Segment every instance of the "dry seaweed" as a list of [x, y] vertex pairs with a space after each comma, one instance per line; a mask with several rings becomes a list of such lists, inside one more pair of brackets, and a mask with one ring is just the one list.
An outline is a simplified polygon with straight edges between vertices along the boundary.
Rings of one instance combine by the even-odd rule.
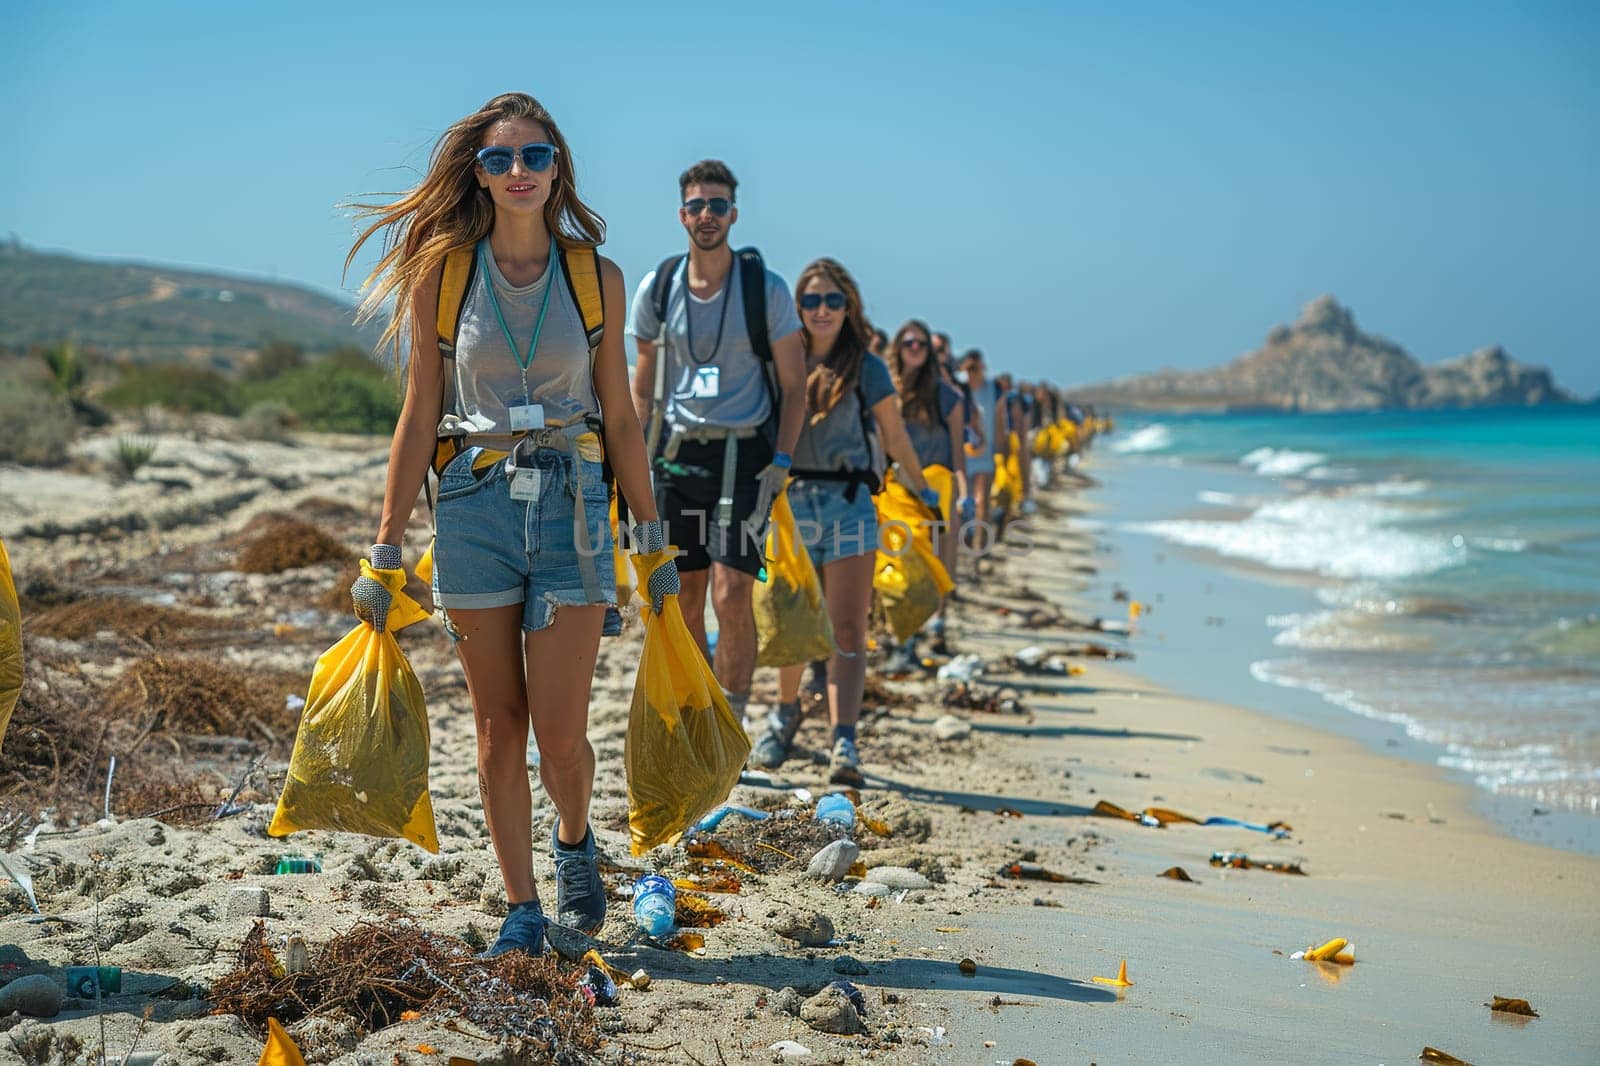
[[362, 924], [334, 937], [311, 957], [309, 969], [294, 974], [281, 972], [267, 945], [264, 924], [257, 921], [241, 946], [237, 967], [213, 984], [210, 996], [219, 1014], [235, 1014], [262, 1032], [270, 1016], [287, 1024], [312, 1014], [347, 1014], [369, 1033], [399, 1022], [406, 1013], [462, 1017], [493, 1036], [523, 1041], [553, 1062], [581, 1062], [600, 1045], [592, 1007], [578, 987], [584, 968], [563, 971], [556, 955], [535, 957], [516, 951], [489, 959], [478, 958], [466, 943], [428, 930], [406, 919]]
[[298, 712], [286, 708], [286, 695], [306, 692], [309, 678], [283, 671], [244, 668], [191, 657], [154, 655], [137, 662], [125, 672], [115, 698], [118, 709], [146, 716], [149, 729], [191, 734], [254, 737], [273, 743], [292, 741], [298, 722]]
[[215, 625], [210, 619], [198, 614], [118, 597], [96, 595], [44, 610], [26, 619], [27, 635], [79, 641], [91, 638], [101, 631], [108, 630], [134, 637], [153, 646], [169, 644], [180, 632]]
[[323, 562], [350, 563], [355, 559], [354, 553], [340, 541], [313, 525], [293, 518], [271, 523], [258, 535], [244, 545], [239, 554], [238, 569], [250, 573], [275, 573]]

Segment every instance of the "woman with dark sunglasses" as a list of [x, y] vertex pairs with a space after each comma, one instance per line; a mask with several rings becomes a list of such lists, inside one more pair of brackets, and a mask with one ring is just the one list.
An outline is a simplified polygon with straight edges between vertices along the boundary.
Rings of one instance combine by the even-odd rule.
[[[955, 578], [960, 525], [975, 518], [975, 506], [967, 490], [966, 458], [964, 447], [965, 416], [961, 391], [944, 379], [935, 342], [925, 322], [913, 319], [900, 326], [889, 347], [888, 363], [895, 379], [906, 429], [925, 472], [939, 468], [951, 482], [950, 498], [943, 501], [942, 513], [951, 524], [934, 538], [948, 574]], [[945, 638], [945, 610], [943, 605], [931, 624], [935, 654], [949, 654]]]
[[[540, 753], [539, 776], [555, 809], [550, 829], [559, 921], [587, 932], [599, 930], [607, 908], [589, 816], [595, 761], [586, 733], [590, 689], [600, 637], [618, 629], [604, 458], [639, 525], [634, 538], [646, 552], [662, 547], [641, 432], [631, 400], [623, 344], [626, 293], [619, 268], [593, 251], [604, 239], [604, 221], [579, 198], [571, 155], [558, 125], [542, 105], [526, 94], [509, 92], [452, 125], [436, 144], [423, 182], [391, 204], [359, 205], [374, 222], [359, 237], [345, 265], [374, 233], [386, 230], [385, 253], [368, 279], [362, 314], [371, 317], [392, 298], [395, 311], [384, 336], [401, 362], [403, 338], [409, 337], [408, 388], [391, 447], [383, 512], [370, 562], [380, 570], [401, 567], [400, 544], [420, 486], [447, 440], [455, 454], [438, 473], [433, 593], [464, 669], [477, 729], [479, 795], [511, 906], [490, 954], [543, 951], [547, 924], [534, 882], [526, 739], [531, 725]], [[472, 267], [454, 338], [438, 339], [437, 315], [446, 257], [470, 249]], [[603, 332], [593, 346], [564, 264], [573, 262], [597, 268], [604, 311]], [[351, 590], [358, 615], [381, 629], [391, 604], [382, 584], [363, 576]], [[677, 587], [671, 561], [651, 575], [648, 591], [656, 606]]]
[[[866, 349], [872, 332], [855, 281], [840, 263], [824, 257], [808, 265], [797, 280], [796, 294], [807, 355], [807, 420], [795, 449], [788, 495], [800, 532], [820, 575], [837, 650], [826, 663], [813, 663], [814, 679], [824, 672], [832, 738], [830, 781], [858, 787], [863, 783], [855, 733], [862, 702], [878, 527], [876, 509], [866, 483], [873, 459], [862, 416], [873, 421], [886, 454], [900, 465], [900, 476], [928, 502], [928, 486], [901, 417], [899, 400], [887, 365]], [[752, 754], [753, 763], [771, 769], [786, 760], [803, 715], [799, 701], [803, 664], [780, 669], [780, 703]]]

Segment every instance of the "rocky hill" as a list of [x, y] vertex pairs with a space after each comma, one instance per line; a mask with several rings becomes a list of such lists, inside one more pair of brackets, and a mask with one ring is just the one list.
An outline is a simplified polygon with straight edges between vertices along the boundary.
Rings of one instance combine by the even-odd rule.
[[1295, 324], [1274, 326], [1261, 348], [1221, 367], [1199, 371], [1170, 370], [1119, 379], [1077, 390], [1076, 397], [1099, 404], [1142, 407], [1255, 408], [1314, 411], [1526, 405], [1573, 402], [1573, 397], [1555, 385], [1548, 371], [1516, 363], [1498, 345], [1452, 360], [1425, 367], [1398, 344], [1358, 329], [1351, 311], [1326, 294], [1308, 303]]
[[371, 347], [377, 331], [355, 327], [350, 303], [297, 285], [153, 265], [107, 262], [33, 250], [14, 241], [0, 245], [0, 348], [15, 352], [68, 339], [117, 359], [143, 363], [178, 361], [230, 370], [269, 339], [291, 342], [313, 353], [348, 345]]

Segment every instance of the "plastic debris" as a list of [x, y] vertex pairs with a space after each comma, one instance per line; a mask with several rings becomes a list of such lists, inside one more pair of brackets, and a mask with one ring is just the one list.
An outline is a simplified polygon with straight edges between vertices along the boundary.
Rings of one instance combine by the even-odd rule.
[[578, 986], [585, 996], [595, 1006], [607, 1007], [617, 1005], [617, 989], [615, 983], [605, 967], [590, 964]]
[[933, 1046], [942, 1046], [947, 1042], [945, 1037], [946, 1029], [944, 1026], [935, 1026], [931, 1027], [919, 1027], [919, 1031], [925, 1034], [929, 1037], [929, 1043]]
[[637, 990], [645, 990], [649, 988], [651, 984], [651, 978], [648, 972], [641, 967], [633, 973], [629, 978], [630, 985]]
[[65, 981], [68, 994], [83, 999], [92, 1000], [102, 995], [120, 992], [122, 985], [122, 969], [116, 966], [103, 966], [81, 965], [66, 967]]
[[984, 671], [983, 660], [976, 654], [969, 653], [956, 656], [939, 668], [936, 676], [939, 681], [971, 681], [982, 675]]
[[306, 1066], [305, 1061], [297, 1045], [276, 1018], [269, 1018], [267, 1041], [256, 1066]]
[[322, 862], [320, 856], [312, 857], [303, 856], [295, 853], [290, 853], [283, 856], [278, 860], [274, 873], [278, 875], [301, 874], [314, 874], [322, 872]]
[[1425, 1047], [1418, 1058], [1422, 1061], [1446, 1064], [1450, 1066], [1471, 1066], [1473, 1065], [1453, 1055], [1433, 1047]]
[[650, 937], [661, 937], [672, 929], [676, 919], [676, 890], [672, 881], [658, 875], [650, 875], [638, 880], [633, 887], [633, 911], [637, 926]]
[[1229, 817], [1210, 817], [1199, 823], [1204, 826], [1232, 826], [1270, 835], [1276, 839], [1285, 839], [1291, 835], [1292, 827], [1282, 821], [1265, 824], [1253, 823]]
[[708, 928], [719, 924], [727, 918], [727, 913], [709, 901], [698, 895], [685, 893], [676, 895], [676, 925], [685, 928]]
[[1057, 883], [1082, 884], [1099, 884], [1095, 881], [1064, 874], [1048, 869], [1036, 862], [1016, 861], [1001, 867], [998, 873], [1001, 878], [1045, 881]]
[[0, 857], [0, 869], [22, 890], [35, 914], [42, 913], [35, 895], [32, 878], [23, 868], [19, 859], [14, 856], [9, 856], [10, 862], [5, 861], [7, 857]]
[[856, 816], [855, 806], [848, 797], [840, 793], [831, 793], [824, 796], [818, 801], [815, 814], [816, 821], [838, 825], [847, 829], [854, 827]]
[[783, 1057], [794, 1057], [807, 1056], [811, 1054], [810, 1049], [792, 1040], [782, 1040], [770, 1045], [767, 1050], [777, 1052]]
[[1093, 982], [1116, 987], [1131, 987], [1133, 983], [1128, 978], [1126, 959], [1123, 959], [1120, 964], [1117, 977], [1113, 978], [1098, 976], [1091, 977]]
[[718, 807], [703, 818], [695, 825], [696, 830], [703, 832], [715, 831], [729, 814], [737, 814], [745, 818], [755, 821], [765, 820], [769, 816], [768, 812], [736, 804], [727, 804]]
[[1528, 1000], [1524, 999], [1504, 997], [1494, 994], [1492, 1002], [1486, 1005], [1492, 1011], [1537, 1018], [1541, 1015], [1532, 1008]]
[[1303, 951], [1298, 951], [1291, 955], [1290, 959], [1301, 959], [1312, 962], [1328, 962], [1343, 965], [1353, 965], [1355, 961], [1354, 946], [1344, 938], [1336, 937], [1316, 947], [1309, 947]]
[[1232, 852], [1214, 852], [1210, 859], [1210, 864], [1214, 867], [1237, 869], [1254, 869], [1290, 875], [1307, 876], [1300, 862], [1283, 862], [1272, 860], [1257, 860], [1244, 853]]

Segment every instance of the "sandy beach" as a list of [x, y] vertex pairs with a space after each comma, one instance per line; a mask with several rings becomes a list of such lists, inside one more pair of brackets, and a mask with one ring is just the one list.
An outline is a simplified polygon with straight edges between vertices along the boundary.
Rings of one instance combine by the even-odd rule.
[[[866, 870], [896, 868], [885, 896], [806, 877], [807, 859], [836, 834], [813, 823], [796, 789], [824, 792], [825, 768], [792, 760], [768, 788], [740, 785], [731, 800], [775, 813], [761, 824], [730, 817], [712, 837], [746, 863], [739, 892], [703, 895], [727, 919], [705, 929], [703, 954], [643, 943], [621, 898], [597, 941], [560, 937], [563, 956], [594, 948], [623, 972], [648, 971], [649, 989], [621, 988], [619, 1006], [581, 1011], [596, 1037], [594, 1050], [563, 1047], [571, 1062], [782, 1062], [786, 1040], [807, 1050], [792, 1061], [914, 1063], [1409, 1062], [1430, 1045], [1472, 1063], [1576, 1063], [1600, 1058], [1600, 860], [1510, 839], [1476, 812], [1467, 788], [1435, 770], [1302, 725], [1165, 691], [1140, 679], [1137, 664], [1071, 653], [1089, 642], [1139, 652], [1140, 639], [1039, 623], [1039, 615], [1127, 617], [1121, 604], [1084, 602], [1097, 544], [1067, 519], [1094, 512], [1094, 488], [1069, 482], [1045, 494], [1028, 550], [1001, 546], [953, 612], [951, 643], [983, 658], [982, 691], [1009, 688], [1020, 706], [994, 712], [945, 708], [935, 677], [868, 682], [862, 810], [888, 834], [856, 826]], [[41, 916], [12, 881], [0, 881], [0, 937], [10, 978], [99, 961], [123, 968], [122, 990], [96, 1005], [70, 998], [55, 1018], [0, 1017], [0, 1062], [68, 1062], [104, 1029], [113, 1056], [133, 1045], [163, 1066], [255, 1062], [264, 1038], [257, 1025], [213, 1011], [210, 986], [232, 970], [258, 919], [268, 939], [303, 934], [315, 975], [322, 946], [363, 923], [427, 929], [471, 942], [493, 934], [506, 905], [475, 794], [472, 718], [460, 670], [437, 623], [423, 622], [399, 637], [429, 699], [439, 856], [405, 843], [318, 832], [278, 841], [265, 835], [292, 738], [271, 722], [239, 746], [174, 735], [171, 749], [148, 745], [131, 762], [209, 756], [211, 803], [241, 779], [243, 812], [217, 820], [144, 818], [112, 797], [113, 820], [75, 826], [11, 819], [5, 858], [31, 875]], [[327, 598], [355, 564], [336, 560], [264, 575], [239, 572], [238, 554], [280, 515], [309, 520], [355, 554], [367, 544], [379, 504], [385, 441], [327, 437], [274, 446], [215, 439], [194, 447], [175, 436], [134, 484], [109, 491], [95, 474], [0, 470], [0, 526], [18, 574], [200, 615], [205, 623], [154, 638], [100, 628], [74, 638], [29, 632], [28, 659], [62, 678], [58, 691], [98, 700], [145, 659], [198, 657], [274, 679], [276, 702], [351, 623]], [[635, 616], [621, 638], [602, 645], [590, 729], [599, 764], [593, 823], [616, 888], [653, 869], [695, 877], [682, 847], [629, 858], [621, 755], [641, 631]], [[547, 1062], [548, 1054], [488, 1042], [474, 1025], [427, 1013], [368, 1034], [347, 1020], [317, 1017], [288, 1024], [310, 1063]], [[864, 1033], [826, 1034], [796, 1016], [801, 1002], [842, 975], [862, 992]], [[1288, 840], [1239, 827], [1174, 824], [1158, 829], [1094, 812], [1098, 802], [1292, 826]], [[1071, 674], [1019, 672], [1007, 658], [1030, 645], [1067, 653]], [[1306, 877], [1209, 865], [1218, 850], [1303, 865]], [[1338, 936], [1355, 944], [1354, 966], [1304, 962], [1289, 955]], [[1000, 871], [1023, 860], [1089, 884], [1013, 879]], [[273, 875], [280, 855], [320, 855], [322, 873]], [[1496, 995], [1529, 999], [1540, 1018], [1508, 1017], [1484, 1006]], [[407, 543], [408, 566], [425, 545], [426, 510], [418, 511]], [[535, 784], [535, 840], [547, 838], [552, 811]], [[809, 948], [781, 933], [822, 926], [832, 927]], [[814, 714], [799, 741], [820, 749], [825, 728]], [[239, 903], [257, 885], [267, 893], [263, 918]], [[1131, 988], [1100, 984], [1126, 958]], [[551, 860], [536, 847], [535, 872], [548, 890]], [[755, 699], [775, 697], [775, 676], [761, 672]], [[0, 772], [21, 745], [20, 709]], [[1195, 884], [1158, 876], [1178, 865]]]

